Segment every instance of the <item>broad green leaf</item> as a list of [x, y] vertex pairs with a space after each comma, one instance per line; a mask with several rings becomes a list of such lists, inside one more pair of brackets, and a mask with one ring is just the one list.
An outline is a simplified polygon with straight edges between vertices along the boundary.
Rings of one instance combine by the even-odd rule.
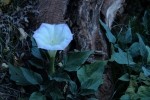
[[50, 94], [52, 98], [52, 100], [60, 100], [64, 99], [63, 93], [59, 90], [61, 89], [56, 88], [51, 92], [50, 93]]
[[75, 82], [74, 81], [70, 81], [69, 84], [70, 84], [69, 87], [70, 90], [73, 95], [76, 95], [78, 90], [77, 91], [77, 86]]
[[80, 89], [82, 90], [78, 93], [83, 96], [94, 94], [95, 94], [95, 90], [91, 89]]
[[124, 94], [126, 95], [121, 96], [120, 100], [130, 100], [130, 96], [128, 94]]
[[144, 81], [148, 79], [147, 78], [144, 74], [145, 73], [140, 72], [139, 78], [141, 78], [139, 79]]
[[132, 42], [132, 38], [131, 27], [128, 27], [128, 29], [124, 34], [120, 34], [119, 37], [119, 41], [122, 43], [126, 43], [124, 44], [128, 43], [131, 43]]
[[150, 87], [148, 86], [141, 86], [138, 88], [138, 92], [136, 93], [141, 97], [139, 98], [146, 97], [150, 97]]
[[10, 64], [9, 63], [9, 67], [10, 79], [16, 82], [16, 84], [21, 85], [30, 85], [32, 84], [28, 82], [24, 76], [20, 68], [21, 67], [16, 67]]
[[53, 79], [58, 82], [59, 82], [68, 81], [66, 82], [70, 81], [71, 81], [71, 80], [68, 74], [66, 73], [56, 73], [52, 76], [52, 80]]
[[119, 78], [119, 80], [124, 81], [129, 81], [129, 74], [127, 73], [123, 75]]
[[84, 64], [84, 63], [93, 52], [94, 51], [85, 51], [83, 52], [75, 52], [69, 53], [65, 59], [64, 60], [64, 69], [68, 71], [77, 71], [82, 64]]
[[140, 55], [140, 44], [137, 42], [136, 42], [132, 44], [128, 50], [132, 57], [135, 57]]
[[145, 11], [143, 18], [142, 17], [143, 23], [142, 24], [144, 27], [146, 34], [150, 34], [149, 31], [150, 31], [149, 27], [150, 28], [149, 24], [150, 20], [149, 16], [150, 18], [150, 13], [149, 15], [148, 11]]
[[135, 64], [133, 61], [133, 60], [130, 54], [122, 51], [120, 48], [118, 48], [119, 50], [118, 54], [117, 52], [114, 52], [111, 56], [110, 62], [111, 61], [115, 61], [119, 64], [126, 64], [131, 65]]
[[43, 93], [37, 92], [33, 92], [30, 97], [29, 100], [46, 100], [46, 99], [45, 95], [41, 94]]
[[150, 86], [150, 77], [146, 77], [148, 76], [143, 74], [145, 73], [141, 72], [140, 71], [140, 75], [139, 78], [140, 82], [146, 84], [144, 85]]
[[89, 65], [86, 65], [80, 68], [77, 72], [77, 76], [81, 84], [81, 88], [84, 89], [92, 89], [96, 91], [98, 89], [99, 85], [103, 83], [102, 74], [103, 76], [104, 67], [107, 63], [107, 61], [97, 61], [99, 62], [95, 62]]
[[43, 58], [40, 52], [39, 48], [37, 48], [37, 45], [34, 39], [32, 38], [31, 37], [32, 45], [31, 52], [33, 56], [39, 59], [43, 60]]
[[32, 60], [34, 59], [27, 61], [33, 66], [37, 68], [42, 69], [44, 68], [44, 62], [38, 59], [36, 59]]
[[111, 32], [108, 26], [100, 20], [99, 20], [101, 25], [103, 26], [106, 31], [106, 35], [109, 41], [109, 42], [114, 43], [116, 42], [116, 38], [115, 37]]
[[144, 43], [140, 35], [138, 33], [137, 35], [139, 39], [140, 49], [140, 53], [144, 60], [147, 60], [148, 54], [148, 52]]
[[150, 63], [150, 47], [148, 46], [146, 46], [146, 48], [148, 52], [147, 63]]
[[42, 83], [43, 80], [40, 74], [37, 73], [32, 71], [25, 68], [21, 68], [23, 67], [20, 68], [23, 74], [27, 81], [31, 83], [32, 84], [38, 84]]
[[144, 75], [147, 76], [145, 77], [150, 76], [150, 69], [143, 67], [142, 68], [142, 69], [144, 73]]
[[138, 100], [139, 98], [140, 97], [136, 94], [136, 90], [138, 87], [137, 80], [137, 76], [133, 75], [130, 75], [130, 82], [125, 94], [128, 94], [129, 95], [131, 100], [135, 100], [133, 99]]

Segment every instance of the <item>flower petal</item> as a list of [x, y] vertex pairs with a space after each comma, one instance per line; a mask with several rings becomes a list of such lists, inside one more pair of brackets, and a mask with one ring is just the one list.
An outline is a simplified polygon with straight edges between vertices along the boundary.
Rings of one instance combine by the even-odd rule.
[[62, 47], [61, 48], [65, 49], [71, 41], [73, 38], [73, 36], [67, 24], [59, 24], [55, 26], [55, 30], [56, 36], [54, 37], [58, 40], [56, 41], [59, 41], [60, 44], [58, 44]]
[[42, 23], [40, 27], [35, 31], [33, 36], [35, 39], [37, 43], [39, 49], [40, 48], [48, 50], [64, 50], [69, 44], [73, 38], [73, 36], [67, 24], [52, 24]]

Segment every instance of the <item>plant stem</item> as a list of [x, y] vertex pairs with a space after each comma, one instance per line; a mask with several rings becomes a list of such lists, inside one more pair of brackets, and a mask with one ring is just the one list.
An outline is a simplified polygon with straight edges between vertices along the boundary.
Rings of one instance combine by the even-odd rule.
[[58, 51], [48, 51], [50, 63], [50, 66], [48, 68], [48, 73], [49, 75], [55, 73], [55, 68], [54, 63], [55, 65], [55, 60], [56, 52]]
[[52, 74], [55, 73], [55, 66], [54, 65], [55, 61], [55, 57], [50, 57], [50, 65], [48, 70], [48, 74]]

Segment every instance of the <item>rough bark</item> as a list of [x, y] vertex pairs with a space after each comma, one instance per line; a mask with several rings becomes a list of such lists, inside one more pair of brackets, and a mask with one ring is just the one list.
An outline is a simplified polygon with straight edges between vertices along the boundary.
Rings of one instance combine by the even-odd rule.
[[37, 19], [38, 19], [38, 23], [42, 23], [42, 22], [54, 24], [59, 23], [63, 23], [65, 22], [64, 18], [66, 11], [68, 3], [69, 0], [39, 0], [39, 4], [37, 8], [39, 11], [39, 15]]
[[[70, 10], [66, 13], [68, 13], [69, 24], [70, 23], [72, 24], [72, 28], [75, 35], [76, 40], [77, 48], [81, 50], [92, 50], [99, 51], [99, 54], [100, 56], [102, 52], [102, 56], [101, 59], [106, 59], [107, 57], [107, 44], [105, 39], [103, 35], [100, 31], [99, 22], [100, 14], [100, 10], [102, 6], [102, 0], [79, 0], [78, 2], [74, 0], [72, 0], [68, 3], [71, 4], [68, 8], [68, 9], [72, 9], [70, 12]], [[75, 13], [72, 13], [73, 12]]]

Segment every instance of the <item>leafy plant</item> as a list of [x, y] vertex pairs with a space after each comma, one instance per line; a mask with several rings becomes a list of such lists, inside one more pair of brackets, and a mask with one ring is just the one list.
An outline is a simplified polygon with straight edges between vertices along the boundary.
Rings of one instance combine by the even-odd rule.
[[[116, 36], [113, 35], [109, 29], [107, 25], [105, 25], [100, 19], [100, 23], [102, 26], [106, 31], [106, 35], [108, 39], [111, 44], [112, 48], [112, 52], [111, 57], [109, 60], [109, 62], [110, 62], [116, 66], [117, 65], [121, 67], [123, 69], [121, 74], [123, 75], [119, 77], [116, 84], [121, 81], [129, 83], [124, 95], [122, 95], [120, 99], [123, 100], [148, 100], [150, 96], [149, 94], [150, 88], [149, 80], [150, 72], [149, 67], [150, 69], [149, 56], [149, 46], [144, 43], [145, 38], [143, 38], [143, 33], [141, 34], [137, 33], [135, 34], [133, 30], [134, 30], [133, 21], [130, 22], [126, 31], [121, 33]], [[146, 11], [143, 18], [143, 29], [146, 34], [149, 34], [149, 28], [147, 28], [148, 26], [148, 20], [146, 16], [148, 16], [148, 12]], [[117, 87], [115, 92], [117, 96], [117, 91], [119, 92], [118, 88]]]
[[[102, 76], [104, 71], [104, 67], [107, 63], [107, 61], [97, 61], [93, 63], [89, 64], [85, 62], [93, 52], [93, 51], [73, 52], [71, 52], [66, 55], [64, 55], [64, 59], [63, 60], [59, 62], [55, 62], [55, 67], [57, 67], [56, 73], [52, 74], [48, 74], [47, 71], [48, 64], [46, 63], [49, 63], [47, 56], [43, 56], [42, 54], [47, 54], [44, 50], [40, 50], [37, 46], [33, 39], [32, 40], [32, 55], [35, 57], [29, 61], [30, 64], [38, 69], [42, 69], [43, 71], [42, 73], [38, 73], [33, 70], [31, 70], [32, 68], [27, 69], [27, 68], [21, 66], [17, 67], [10, 64], [9, 63], [10, 68], [9, 70], [11, 77], [11, 79], [17, 83], [19, 85], [34, 85], [32, 86], [38, 85], [39, 88], [38, 91], [33, 91], [33, 92], [30, 97], [29, 100], [33, 100], [37, 99], [40, 100], [51, 99], [55, 100], [68, 98], [69, 99], [74, 100], [88, 96], [90, 100], [92, 98], [91, 97], [96, 99], [94, 95], [98, 88], [103, 82]], [[48, 78], [42, 76], [45, 72], [47, 77]], [[43, 66], [40, 65], [39, 62], [43, 63]], [[35, 61], [39, 61], [38, 63]], [[57, 65], [61, 64], [61, 66]]]

